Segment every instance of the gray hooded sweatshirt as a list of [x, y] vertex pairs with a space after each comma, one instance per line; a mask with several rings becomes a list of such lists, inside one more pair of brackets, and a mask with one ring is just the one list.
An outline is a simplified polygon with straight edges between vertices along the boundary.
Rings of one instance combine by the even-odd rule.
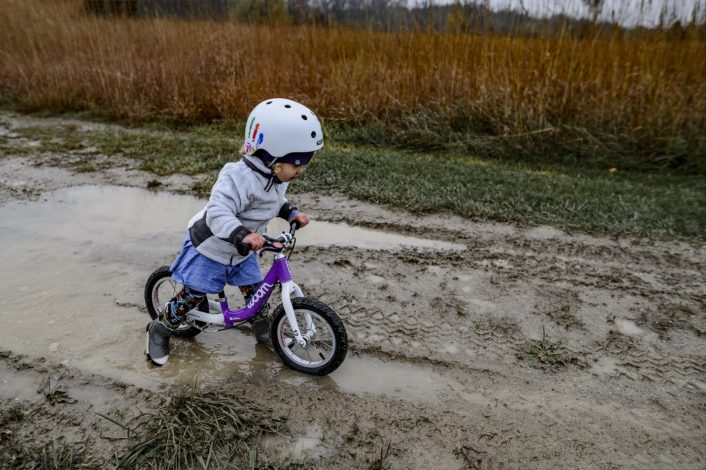
[[226, 164], [220, 172], [205, 208], [192, 217], [188, 224], [191, 241], [199, 253], [215, 261], [225, 265], [236, 265], [244, 261], [247, 256], [241, 256], [237, 251], [236, 244], [240, 243], [243, 237], [252, 232], [264, 233], [270, 220], [277, 216], [287, 219], [297, 209], [286, 201], [285, 194], [288, 183], [274, 183], [269, 176], [271, 172], [259, 158], [246, 156], [239, 162]]

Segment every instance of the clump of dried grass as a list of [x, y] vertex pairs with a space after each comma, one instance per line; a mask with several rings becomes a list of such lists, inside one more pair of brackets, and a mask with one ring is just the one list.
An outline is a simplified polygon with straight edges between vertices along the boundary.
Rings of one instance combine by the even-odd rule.
[[585, 362], [565, 347], [562, 341], [550, 341], [542, 327], [542, 340], [531, 340], [523, 344], [519, 345], [516, 357], [521, 360], [527, 361], [532, 367], [554, 371], [570, 365], [575, 365], [581, 367], [585, 367]]
[[127, 431], [128, 449], [116, 457], [116, 468], [151, 468], [155, 469], [180, 468], [256, 468], [258, 457], [258, 443], [264, 435], [282, 433], [285, 429], [284, 419], [273, 416], [271, 412], [245, 399], [231, 393], [199, 392], [195, 388], [182, 391], [175, 395], [157, 413], [144, 413], [126, 423], [121, 423], [107, 416], [103, 416]]

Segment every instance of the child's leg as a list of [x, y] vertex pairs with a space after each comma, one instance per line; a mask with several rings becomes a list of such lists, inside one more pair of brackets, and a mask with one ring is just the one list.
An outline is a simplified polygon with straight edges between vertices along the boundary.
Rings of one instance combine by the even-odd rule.
[[195, 308], [205, 300], [205, 294], [194, 289], [184, 286], [173, 299], [168, 302], [159, 317], [151, 322], [148, 326], [147, 331], [147, 355], [154, 364], [160, 366], [164, 365], [167, 361], [169, 354], [169, 339], [173, 331], [185, 320], [187, 312]]
[[213, 293], [221, 291], [226, 283], [226, 266], [211, 260], [200, 254], [192, 244], [187, 233], [181, 252], [170, 268], [173, 280], [180, 283], [184, 286], [165, 306], [160, 316], [149, 324], [147, 330], [147, 355], [153, 363], [160, 366], [166, 364], [169, 354], [169, 339], [172, 333], [185, 319], [188, 312], [197, 307], [205, 300], [205, 293]]
[[[250, 256], [238, 265], [230, 268], [228, 275], [228, 284], [237, 285], [245, 298], [245, 304], [249, 303], [257, 289], [262, 279], [262, 275], [260, 271], [259, 265], [255, 256]], [[269, 308], [266, 302], [256, 316], [250, 320], [258, 343], [265, 343], [269, 341]]]
[[200, 254], [193, 245], [187, 232], [181, 252], [170, 268], [172, 279], [184, 286], [166, 305], [163, 314], [160, 318], [167, 322], [167, 326], [176, 327], [186, 318], [187, 312], [197, 307], [205, 298], [206, 293], [216, 293], [221, 291], [225, 286], [227, 278], [227, 267]]
[[[269, 342], [269, 334], [270, 324], [268, 315], [269, 311], [269, 306], [266, 302], [260, 309], [255, 317], [249, 320], [251, 324], [256, 337], [257, 342], [263, 344]], [[251, 285], [238, 286], [245, 299], [246, 306], [250, 302], [259, 284], [249, 284]]]
[[160, 317], [161, 321], [167, 323], [165, 324], [173, 330], [182, 323], [186, 317], [187, 312], [195, 308], [205, 300], [205, 293], [199, 291], [184, 285], [180, 292], [165, 305], [165, 309]]
[[[245, 305], [249, 303], [258, 287], [260, 283], [255, 283], [257, 284], [252, 284], [248, 285], [238, 286], [241, 292], [244, 297]], [[258, 312], [258, 316], [262, 315], [267, 316], [269, 309], [269, 305], [266, 301], [262, 306]]]
[[250, 256], [241, 263], [237, 265], [228, 268], [227, 279], [227, 284], [238, 286], [245, 299], [246, 304], [250, 301], [259, 285], [262, 280], [262, 276], [256, 256]]
[[249, 303], [253, 296], [259, 284], [257, 283], [253, 284], [240, 286], [238, 286], [241, 292], [244, 297], [246, 306]]

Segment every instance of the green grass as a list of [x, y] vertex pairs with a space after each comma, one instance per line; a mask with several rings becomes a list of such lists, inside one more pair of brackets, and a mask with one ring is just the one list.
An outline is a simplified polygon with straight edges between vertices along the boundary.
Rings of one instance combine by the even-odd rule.
[[[290, 191], [337, 192], [353, 198], [419, 213], [446, 212], [477, 220], [505, 221], [527, 226], [550, 225], [566, 230], [613, 235], [631, 235], [661, 238], [706, 238], [706, 181], [701, 176], [678, 173], [625, 171], [619, 168], [611, 174], [608, 167], [597, 169], [555, 165], [530, 165], [494, 160], [482, 160], [463, 153], [423, 153], [376, 147], [337, 139], [335, 134], [328, 139], [326, 148], [319, 152], [305, 175], [290, 187]], [[116, 131], [109, 130], [82, 132], [71, 126], [23, 128], [16, 131], [27, 139], [40, 142], [39, 148], [24, 148], [20, 141], [0, 137], [0, 152], [17, 153], [41, 151], [60, 153], [93, 146], [100, 152], [108, 155], [119, 154], [140, 160], [142, 169], [163, 176], [175, 173], [210, 174], [212, 183], [224, 163], [237, 160], [242, 131], [238, 126], [222, 125], [201, 126], [179, 131], [157, 124], [147, 128]], [[194, 189], [205, 196], [210, 186], [208, 182]]]
[[141, 168], [161, 176], [179, 173], [193, 175], [218, 171], [224, 164], [237, 158], [240, 142], [233, 138], [233, 134], [225, 132], [216, 132], [212, 129], [201, 129], [197, 128], [189, 132], [142, 131], [127, 133], [110, 133], [94, 134], [89, 137], [91, 144], [97, 146], [101, 152], [108, 154], [120, 154], [141, 160]]
[[361, 147], [333, 147], [324, 152], [301, 182], [303, 189], [314, 191], [336, 187], [351, 197], [420, 212], [443, 211], [477, 219], [505, 221], [528, 225], [551, 225], [565, 229], [614, 234], [700, 237], [706, 230], [706, 183], [702, 178], [679, 175], [644, 173], [629, 173], [589, 170], [573, 170], [562, 167], [535, 168], [506, 163], [482, 161], [462, 156], [453, 158]]

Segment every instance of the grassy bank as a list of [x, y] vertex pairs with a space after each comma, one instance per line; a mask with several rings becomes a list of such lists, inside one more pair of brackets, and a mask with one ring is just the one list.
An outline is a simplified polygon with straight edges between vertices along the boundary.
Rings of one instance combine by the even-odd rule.
[[[342, 143], [330, 138], [329, 144], [316, 158], [303, 178], [292, 184], [291, 191], [337, 192], [358, 199], [417, 212], [447, 212], [474, 219], [504, 221], [526, 225], [548, 224], [568, 230], [614, 235], [632, 235], [654, 237], [704, 239], [706, 235], [706, 182], [702, 177], [671, 173], [637, 173], [620, 169], [612, 173], [607, 170], [578, 170], [555, 164], [531, 165], [481, 160], [458, 153], [443, 156]], [[86, 155], [77, 169], [91, 172], [91, 153], [119, 154], [140, 160], [142, 169], [155, 173], [155, 178], [175, 173], [210, 175], [204, 183], [192, 189], [205, 196], [223, 164], [235, 160], [241, 143], [240, 130], [215, 126], [202, 126], [183, 131], [147, 129], [78, 131], [76, 126], [23, 127], [14, 131], [23, 139], [0, 137], [0, 154], [15, 155], [42, 152], [58, 154], [81, 151]]]
[[86, 110], [134, 122], [162, 118], [188, 123], [210, 122], [215, 119], [243, 120], [254, 104], [267, 97], [286, 96], [305, 102], [324, 118], [327, 129], [336, 128], [354, 143], [448, 153], [465, 152], [480, 158], [520, 162], [578, 164], [585, 167], [648, 169], [678, 169], [685, 172], [706, 172], [706, 85], [706, 42], [703, 28], [692, 28], [680, 38], [657, 30], [632, 36], [587, 31], [583, 37], [560, 35], [530, 38], [518, 35], [442, 34], [424, 31], [389, 33], [329, 27], [270, 25], [244, 25], [239, 23], [93, 17], [79, 14], [79, 1], [3, 0], [0, 15], [0, 96], [24, 111], [50, 109], [55, 111]]

